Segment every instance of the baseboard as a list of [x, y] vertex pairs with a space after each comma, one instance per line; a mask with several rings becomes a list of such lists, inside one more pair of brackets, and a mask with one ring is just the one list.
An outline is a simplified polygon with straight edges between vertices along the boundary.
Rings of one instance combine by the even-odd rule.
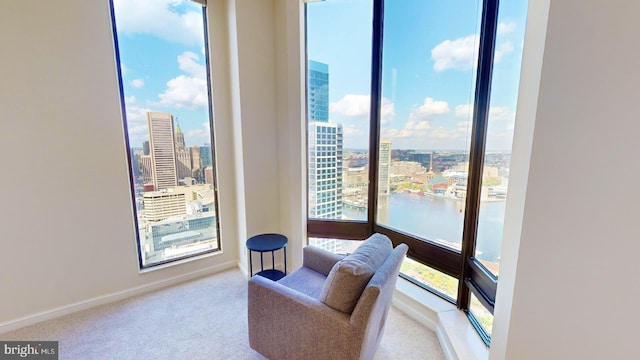
[[457, 356], [449, 338], [447, 335], [442, 323], [438, 323], [436, 331], [436, 335], [447, 360], [458, 360]]
[[246, 278], [248, 279], [250, 277], [249, 270], [245, 262], [240, 261], [236, 263], [236, 265], [237, 267], [245, 277]]
[[417, 321], [431, 330], [436, 332], [437, 325], [437, 321], [434, 321], [434, 318], [437, 319], [437, 313], [433, 310], [421, 304], [417, 301], [404, 293], [396, 289], [392, 301], [393, 305], [413, 319]]
[[209, 267], [185, 274], [121, 291], [105, 295], [38, 313], [2, 323], [0, 323], [0, 334], [45, 321], [86, 309], [140, 295], [201, 277], [209, 275], [239, 266], [235, 261], [229, 261], [221, 264]]

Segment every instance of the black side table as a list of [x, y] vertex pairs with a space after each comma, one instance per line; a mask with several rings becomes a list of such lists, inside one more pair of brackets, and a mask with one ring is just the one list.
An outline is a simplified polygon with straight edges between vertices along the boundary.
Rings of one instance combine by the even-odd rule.
[[[249, 251], [250, 272], [253, 277], [252, 262], [251, 254], [253, 251], [260, 252], [261, 267], [261, 271], [256, 274], [270, 279], [276, 281], [280, 279], [286, 275], [286, 247], [288, 240], [286, 236], [279, 234], [262, 234], [253, 236], [246, 241], [246, 246]], [[284, 249], [284, 272], [275, 269], [274, 251]], [[272, 269], [264, 270], [263, 257], [263, 252], [271, 252], [272, 258]]]

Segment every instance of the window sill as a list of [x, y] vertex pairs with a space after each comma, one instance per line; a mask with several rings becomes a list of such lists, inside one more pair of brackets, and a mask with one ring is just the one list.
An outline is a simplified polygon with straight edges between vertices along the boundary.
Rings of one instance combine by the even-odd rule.
[[397, 308], [435, 332], [446, 356], [450, 360], [464, 359], [479, 360], [486, 360], [489, 356], [489, 349], [484, 343], [463, 312], [458, 310], [454, 305], [434, 295], [399, 277], [397, 281], [393, 302]]
[[180, 260], [172, 261], [158, 265], [154, 265], [139, 269], [140, 274], [151, 272], [158, 270], [164, 269], [191, 262], [207, 258], [216, 256], [223, 253], [221, 249], [218, 251], [210, 252], [202, 254], [196, 255], [191, 256]]

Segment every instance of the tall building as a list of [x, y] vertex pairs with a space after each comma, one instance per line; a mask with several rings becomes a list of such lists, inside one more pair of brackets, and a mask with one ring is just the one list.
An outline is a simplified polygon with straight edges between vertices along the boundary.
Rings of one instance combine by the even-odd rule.
[[343, 137], [341, 124], [326, 122], [309, 122], [309, 216], [313, 218], [342, 219], [342, 185], [342, 145]]
[[155, 190], [167, 189], [177, 186], [177, 171], [174, 138], [173, 116], [169, 113], [153, 112], [147, 112], [147, 121], [149, 133], [150, 153], [152, 161], [152, 177]]
[[201, 168], [204, 168], [208, 166], [212, 166], [212, 149], [210, 144], [206, 143], [203, 145], [205, 146], [201, 146], [199, 150], [200, 157], [201, 161]]
[[191, 165], [192, 175], [198, 182], [202, 182], [202, 174], [201, 170], [202, 166], [200, 154], [200, 147], [198, 146], [193, 146], [189, 148], [189, 149], [191, 157]]
[[193, 176], [192, 172], [191, 163], [191, 153], [187, 150], [176, 150], [176, 160], [177, 172], [178, 180], [181, 180], [189, 177], [189, 178]]
[[140, 156], [140, 166], [143, 184], [150, 184], [154, 183], [153, 180], [153, 167], [152, 162], [151, 155], [144, 155]]
[[320, 63], [309, 59], [308, 66], [308, 82], [307, 86], [308, 94], [308, 104], [307, 111], [309, 121], [315, 121], [328, 122], [329, 118], [329, 83], [328, 64]]
[[308, 66], [308, 146], [309, 168], [309, 218], [342, 219], [343, 200], [342, 183], [343, 169], [342, 162], [343, 140], [342, 125], [329, 122], [329, 87], [328, 65], [310, 60]]
[[381, 139], [380, 144], [379, 154], [378, 183], [378, 195], [389, 195], [390, 191], [390, 179], [389, 177], [391, 161], [391, 140]]
[[179, 151], [184, 151], [185, 149], [185, 144], [184, 135], [182, 132], [179, 124], [176, 124], [175, 138], [175, 142], [176, 150]]
[[177, 124], [175, 134], [175, 148], [176, 156], [177, 176], [179, 181], [186, 178], [190, 178], [193, 176], [192, 171], [192, 166], [191, 153], [185, 146], [184, 134], [182, 132], [179, 124]]

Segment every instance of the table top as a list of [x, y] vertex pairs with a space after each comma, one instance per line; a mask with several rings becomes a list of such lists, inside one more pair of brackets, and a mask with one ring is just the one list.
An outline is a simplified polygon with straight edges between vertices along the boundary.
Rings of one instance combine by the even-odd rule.
[[279, 234], [264, 234], [256, 235], [250, 238], [246, 241], [246, 245], [249, 250], [262, 252], [278, 250], [286, 246], [288, 240], [286, 236]]

